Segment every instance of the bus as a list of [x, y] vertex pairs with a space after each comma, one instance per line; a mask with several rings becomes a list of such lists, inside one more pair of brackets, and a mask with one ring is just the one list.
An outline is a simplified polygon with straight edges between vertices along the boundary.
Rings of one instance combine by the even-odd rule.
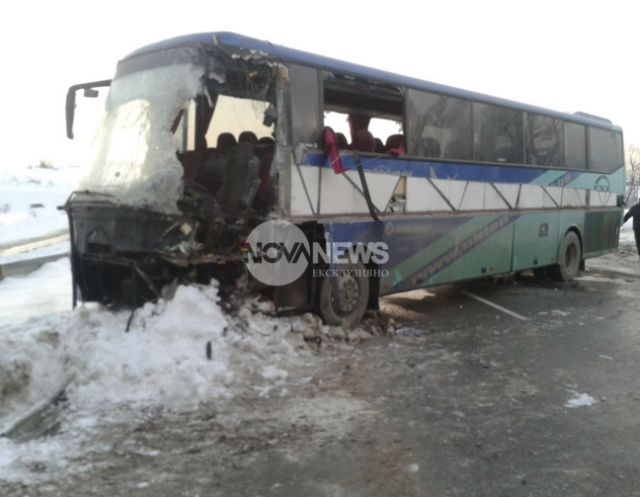
[[[272, 298], [277, 310], [312, 310], [332, 325], [354, 325], [383, 295], [477, 278], [533, 270], [536, 275], [570, 282], [584, 266], [584, 260], [617, 248], [625, 186], [622, 130], [606, 119], [584, 113], [562, 113], [328, 58], [227, 32], [181, 36], [141, 48], [121, 59], [112, 79], [71, 86], [66, 97], [67, 136], [73, 137], [74, 110], [78, 96], [95, 97], [102, 87], [111, 87], [84, 177], [65, 205], [70, 225], [74, 300], [133, 305], [162, 297], [171, 284], [218, 281], [221, 289], [260, 291]], [[341, 260], [327, 256], [309, 259], [293, 280], [269, 284], [248, 270], [247, 253], [256, 261], [256, 253], [246, 247], [254, 230], [268, 222], [295, 227], [302, 244], [356, 247], [373, 244], [384, 248], [384, 257]]]

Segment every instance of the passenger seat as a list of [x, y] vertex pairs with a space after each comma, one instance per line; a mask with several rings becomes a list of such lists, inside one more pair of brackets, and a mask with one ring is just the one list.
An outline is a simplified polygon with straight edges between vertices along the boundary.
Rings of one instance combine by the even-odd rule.
[[255, 196], [260, 180], [259, 175], [260, 161], [254, 152], [254, 145], [247, 141], [240, 141], [234, 148], [225, 164], [222, 184], [217, 194], [217, 199], [225, 215], [232, 216], [251, 205]]
[[405, 155], [404, 138], [402, 134], [393, 134], [388, 137], [385, 144], [385, 149], [386, 153], [396, 156], [401, 156]]

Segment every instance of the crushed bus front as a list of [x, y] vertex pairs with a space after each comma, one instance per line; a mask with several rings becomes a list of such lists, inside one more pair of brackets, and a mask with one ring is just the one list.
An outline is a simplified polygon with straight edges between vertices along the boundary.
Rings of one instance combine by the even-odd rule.
[[[214, 277], [223, 283], [234, 281], [244, 271], [243, 246], [249, 232], [277, 208], [276, 181], [277, 100], [284, 74], [279, 66], [249, 52], [232, 53], [212, 46], [185, 46], [143, 49], [122, 60], [113, 79], [100, 126], [92, 147], [91, 160], [77, 190], [70, 197], [65, 206], [70, 225], [75, 304], [77, 289], [83, 301], [136, 305], [161, 295], [163, 287], [174, 282], [208, 282]], [[71, 138], [75, 92], [82, 88], [89, 97], [93, 91], [90, 84], [71, 87], [67, 102], [68, 133]]]

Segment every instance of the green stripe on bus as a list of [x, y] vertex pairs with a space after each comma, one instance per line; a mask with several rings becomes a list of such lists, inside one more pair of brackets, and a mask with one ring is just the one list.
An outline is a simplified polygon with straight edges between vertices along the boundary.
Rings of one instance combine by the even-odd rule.
[[504, 217], [499, 215], [475, 217], [470, 220], [459, 227], [446, 234], [428, 246], [404, 260], [399, 264], [389, 270], [389, 274], [382, 282], [383, 286], [389, 285], [394, 286], [400, 284], [410, 276], [419, 272], [425, 268], [429, 263], [453, 248], [457, 243], [462, 241], [474, 233], [479, 231], [502, 217]]

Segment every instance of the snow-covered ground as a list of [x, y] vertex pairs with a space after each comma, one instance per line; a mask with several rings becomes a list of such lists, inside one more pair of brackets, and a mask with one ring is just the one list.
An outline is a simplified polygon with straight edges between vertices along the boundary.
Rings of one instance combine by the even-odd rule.
[[[72, 305], [71, 276], [68, 258], [63, 258], [46, 264], [31, 274], [9, 277], [0, 281], [0, 337], [6, 327], [24, 326], [27, 321], [33, 321], [42, 316], [70, 311]], [[0, 348], [0, 359], [3, 353]]]
[[76, 167], [35, 167], [0, 170], [0, 247], [22, 241], [60, 232], [66, 230], [68, 225], [66, 215], [63, 211], [59, 211], [57, 207], [64, 204], [76, 184], [80, 170]]
[[620, 241], [620, 246], [635, 245], [635, 240], [632, 225], [634, 220], [630, 219], [625, 223], [624, 223], [621, 229], [620, 234], [619, 243]]
[[[317, 318], [306, 316], [282, 320], [268, 317], [259, 311], [266, 306], [255, 301], [245, 303], [237, 315], [231, 318], [222, 313], [215, 283], [208, 286], [179, 287], [171, 300], [146, 305], [135, 313], [129, 331], [125, 332], [130, 312], [114, 312], [98, 306], [82, 306], [71, 312], [52, 314], [14, 326], [5, 326], [0, 334], [0, 388], [3, 400], [0, 410], [0, 432], [10, 429], [20, 417], [66, 385], [68, 404], [61, 419], [60, 432], [54, 437], [46, 437], [22, 443], [0, 438], [0, 480], [29, 482], [51, 477], [30, 470], [35, 466], [44, 464], [53, 471], [66, 470], [69, 459], [77, 460], [84, 451], [100, 450], [95, 437], [110, 424], [130, 421], [143, 414], [144, 408], [191, 409], [204, 402], [220, 401], [248, 391], [255, 395], [287, 396], [288, 369], [310, 356], [301, 334], [311, 326], [320, 326]], [[75, 464], [73, 472], [84, 470]]]

